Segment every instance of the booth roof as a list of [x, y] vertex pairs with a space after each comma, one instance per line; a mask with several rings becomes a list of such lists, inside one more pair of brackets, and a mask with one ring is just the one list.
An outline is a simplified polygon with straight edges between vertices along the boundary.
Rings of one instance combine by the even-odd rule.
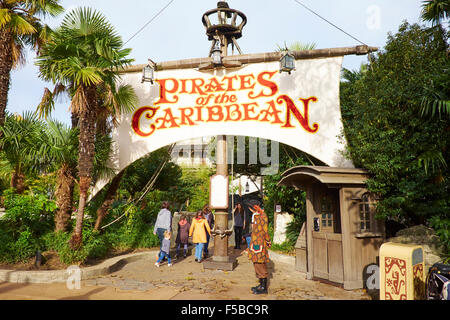
[[368, 174], [366, 170], [354, 168], [344, 168], [321, 166], [296, 166], [290, 168], [283, 173], [278, 185], [290, 186], [299, 189], [305, 190], [307, 186], [315, 182], [319, 182], [325, 184], [329, 187], [336, 188], [344, 185], [347, 186], [364, 186], [368, 176]]

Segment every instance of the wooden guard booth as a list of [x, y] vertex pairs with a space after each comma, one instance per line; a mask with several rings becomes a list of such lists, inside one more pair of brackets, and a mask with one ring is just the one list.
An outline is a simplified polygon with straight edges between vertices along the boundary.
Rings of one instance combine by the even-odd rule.
[[376, 263], [379, 253], [379, 249], [385, 238], [384, 222], [375, 219], [374, 204], [376, 198], [365, 189], [365, 182], [367, 178], [367, 172], [361, 169], [345, 168], [337, 168], [321, 166], [296, 166], [285, 171], [282, 175], [279, 185], [289, 186], [306, 191], [306, 211], [307, 215], [305, 227], [300, 236], [304, 233], [306, 246], [297, 251], [296, 262], [297, 270], [305, 272], [308, 279], [321, 279], [340, 284], [347, 290], [363, 288], [364, 273], [367, 266]]

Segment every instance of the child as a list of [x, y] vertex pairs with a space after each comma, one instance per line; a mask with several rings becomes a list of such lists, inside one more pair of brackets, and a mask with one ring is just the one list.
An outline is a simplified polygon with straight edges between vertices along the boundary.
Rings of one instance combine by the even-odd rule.
[[158, 261], [155, 264], [156, 268], [160, 266], [160, 262], [164, 259], [163, 258], [167, 257], [168, 262], [168, 266], [170, 267], [172, 266], [171, 262], [170, 251], [170, 242], [171, 232], [167, 230], [164, 233], [164, 237], [161, 244], [161, 247]]
[[178, 230], [176, 240], [177, 247], [176, 248], [176, 257], [178, 257], [178, 253], [181, 246], [182, 243], [184, 247], [184, 253], [183, 257], [186, 258], [187, 252], [189, 234], [190, 224], [187, 220], [185, 215], [181, 215], [180, 220], [178, 224]]

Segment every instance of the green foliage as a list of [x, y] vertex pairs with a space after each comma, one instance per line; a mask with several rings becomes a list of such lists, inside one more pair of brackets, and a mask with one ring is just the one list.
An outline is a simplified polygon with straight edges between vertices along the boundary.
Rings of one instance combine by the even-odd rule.
[[40, 237], [53, 229], [53, 213], [56, 209], [56, 205], [54, 201], [47, 198], [47, 196], [32, 189], [27, 191], [23, 194], [15, 194], [13, 189], [8, 189], [4, 191], [3, 195], [6, 212], [0, 221], [0, 261], [11, 263], [21, 262], [25, 261], [34, 255], [36, 251], [41, 248], [42, 244]]
[[448, 0], [423, 0], [422, 3], [422, 7], [421, 16], [422, 20], [427, 21], [431, 21], [435, 25], [440, 24], [442, 19], [443, 20], [449, 19], [450, 15], [450, 4]]
[[286, 254], [293, 253], [295, 250], [295, 242], [294, 244], [290, 243], [292, 242], [286, 241], [281, 244], [272, 244], [271, 250], [280, 252]]
[[447, 255], [450, 256], [450, 220], [449, 216], [444, 217], [442, 216], [438, 216], [438, 215], [430, 218], [430, 225], [435, 231], [436, 229], [436, 233], [440, 238], [441, 242], [444, 246], [446, 249]]
[[[164, 160], [170, 157], [167, 146], [153, 152], [133, 163], [125, 169], [125, 173], [121, 181], [121, 185], [119, 193], [123, 196], [128, 197], [135, 197], [140, 195], [149, 180]], [[154, 185], [154, 189], [167, 190], [174, 186], [178, 181], [181, 176], [181, 168], [172, 162], [168, 162], [162, 170]]]
[[347, 77], [341, 84], [341, 104], [345, 135], [348, 142], [348, 154], [356, 166], [368, 169], [370, 176], [367, 185], [369, 190], [379, 195], [381, 199], [377, 205], [377, 213], [378, 217], [399, 223], [406, 227], [433, 221], [438, 233], [442, 234], [443, 225], [430, 218], [436, 216], [445, 217], [450, 215], [450, 178], [448, 167], [443, 164], [449, 161], [450, 143], [449, 119], [421, 116], [421, 108], [424, 97], [433, 99], [432, 89], [441, 90], [443, 83], [435, 83], [445, 78], [448, 84], [448, 77], [442, 75], [450, 66], [448, 55], [447, 35], [438, 29], [428, 29], [405, 23], [400, 26], [397, 35], [390, 34], [384, 50], [372, 58], [372, 64], [363, 72], [354, 71], [354, 77]]
[[56, 205], [54, 201], [48, 199], [46, 195], [38, 193], [27, 192], [21, 195], [15, 194], [13, 189], [8, 189], [3, 193], [6, 212], [1, 222], [10, 229], [13, 236], [15, 238], [19, 236], [21, 232], [29, 231], [37, 236], [49, 230], [53, 227], [53, 213], [56, 209]]
[[213, 173], [212, 169], [207, 168], [203, 168], [198, 170], [193, 171], [188, 169], [183, 169], [183, 175], [180, 181], [181, 186], [176, 188], [172, 188], [171, 192], [178, 192], [182, 191], [181, 195], [185, 198], [185, 202], [189, 198], [189, 204], [186, 209], [189, 211], [194, 211], [201, 210], [205, 204], [209, 204], [209, 187], [210, 177]]
[[291, 147], [280, 143], [280, 147], [279, 168], [278, 173], [270, 176], [264, 176], [263, 185], [265, 195], [264, 199], [264, 207], [265, 211], [268, 216], [270, 221], [273, 221], [275, 204], [281, 205], [282, 211], [294, 215], [296, 221], [291, 230], [296, 236], [292, 235], [292, 238], [298, 236], [302, 224], [305, 220], [306, 216], [306, 206], [305, 208], [306, 195], [304, 191], [284, 186], [279, 186], [278, 184], [284, 171], [293, 166], [300, 165], [305, 165], [309, 164], [307, 160], [307, 155]]

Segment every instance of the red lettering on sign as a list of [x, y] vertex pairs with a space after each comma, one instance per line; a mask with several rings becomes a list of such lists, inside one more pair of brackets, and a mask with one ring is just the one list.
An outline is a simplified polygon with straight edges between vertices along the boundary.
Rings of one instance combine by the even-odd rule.
[[179, 118], [173, 116], [171, 108], [167, 108], [163, 110], [164, 114], [164, 116], [156, 119], [156, 123], [162, 122], [161, 123], [161, 125], [157, 128], [159, 129], [163, 129], [167, 128], [166, 125], [166, 123], [170, 125], [169, 128], [178, 127], [180, 127], [179, 126], [176, 121]]
[[261, 110], [260, 114], [265, 116], [259, 120], [261, 121], [265, 121], [270, 122], [269, 117], [269, 116], [274, 118], [273, 122], [270, 123], [275, 124], [281, 124], [283, 123], [279, 117], [278, 114], [282, 112], [282, 111], [277, 109], [273, 100], [270, 101], [266, 103], [269, 105], [269, 108], [265, 110]]
[[255, 117], [251, 117], [250, 114], [250, 112], [254, 113], [255, 112], [254, 108], [255, 106], [258, 107], [258, 104], [255, 102], [251, 102], [253, 103], [242, 104], [242, 105], [244, 108], [244, 118], [241, 120], [257, 120], [259, 115], [259, 114]]
[[255, 78], [253, 74], [249, 74], [247, 75], [240, 75], [239, 77], [241, 80], [241, 85], [239, 90], [245, 90], [252, 89], [255, 87], [255, 83], [251, 82], [253, 81], [251, 80]]
[[310, 133], [314, 133], [318, 131], [319, 125], [316, 123], [312, 124], [312, 129], [309, 124], [309, 102], [311, 101], [315, 102], [318, 100], [316, 97], [312, 97], [305, 99], [300, 98], [299, 100], [302, 101], [304, 109], [303, 116], [299, 111], [294, 103], [291, 98], [286, 95], [282, 95], [278, 97], [277, 101], [280, 105], [284, 101], [287, 107], [286, 114], [286, 119], [285, 124], [281, 127], [288, 128], [295, 127], [290, 123], [291, 117], [291, 113], [293, 114], [303, 128]]
[[208, 111], [208, 122], [216, 122], [223, 121], [224, 116], [222, 110], [221, 106], [217, 105], [209, 107], [207, 107]]
[[140, 121], [142, 114], [146, 112], [145, 117], [150, 120], [154, 117], [159, 107], [155, 107], [145, 106], [136, 111], [133, 115], [132, 120], [132, 127], [135, 133], [139, 135], [139, 136], [146, 137], [151, 135], [156, 129], [155, 125], [153, 124], [150, 125], [150, 131], [146, 133], [147, 132], [143, 132], [140, 128]]
[[278, 87], [276, 83], [265, 79], [264, 76], [268, 75], [269, 80], [270, 79], [279, 71], [275, 71], [271, 72], [263, 72], [258, 75], [257, 80], [259, 84], [270, 89], [271, 91], [270, 93], [266, 94], [265, 94], [263, 89], [259, 94], [255, 96], [253, 91], [249, 92], [248, 96], [250, 97], [248, 98], [255, 99], [261, 97], [270, 97], [275, 95], [278, 91]]
[[[225, 107], [227, 110], [227, 116], [225, 120], [226, 121], [240, 121], [242, 116], [242, 112], [239, 109], [239, 105], [237, 104], [233, 104], [231, 105], [226, 105]], [[232, 116], [235, 112], [238, 116], [237, 117], [233, 119]], [[232, 107], [235, 107], [235, 110], [231, 110]]]
[[[194, 112], [194, 109], [189, 107], [185, 107], [187, 108], [179, 108], [179, 109], [181, 112], [181, 120], [180, 125], [191, 125], [191, 126], [195, 125], [194, 121], [192, 121], [190, 117], [193, 116]], [[187, 111], [190, 111], [188, 115], [187, 112]], [[187, 124], [186, 122], [187, 120]]]
[[[179, 85], [177, 80], [173, 78], [169, 78], [167, 79], [161, 79], [155, 80], [159, 83], [160, 87], [160, 98], [155, 104], [175, 103], [178, 102], [178, 96], [174, 94], [174, 100], [172, 101], [168, 100], [167, 95], [167, 93], [176, 93], [178, 89]], [[171, 81], [173, 85], [172, 89], [168, 89], [167, 86], [167, 81]]]

